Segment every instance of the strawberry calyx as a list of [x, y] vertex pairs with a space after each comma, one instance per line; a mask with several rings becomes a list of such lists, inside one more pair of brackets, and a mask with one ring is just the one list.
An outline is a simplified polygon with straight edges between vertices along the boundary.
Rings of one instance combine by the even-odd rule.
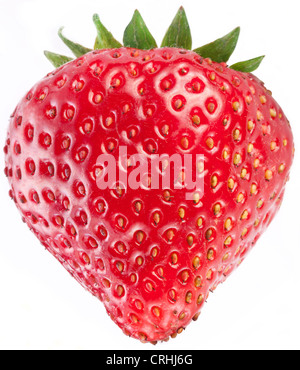
[[182, 6], [177, 13], [175, 17], [167, 31], [164, 37], [162, 42], [161, 47], [175, 47], [190, 50], [192, 49], [192, 38], [190, 29], [189, 25], [185, 11]]
[[[123, 46], [126, 47], [144, 50], [150, 50], [158, 47], [154, 38], [150, 32], [138, 10], [135, 10], [132, 18], [124, 32], [123, 40], [123, 44], [116, 40], [114, 37], [101, 22], [98, 14], [94, 14], [93, 19], [97, 32], [96, 39], [94, 45], [94, 50], [119, 48]], [[208, 58], [215, 62], [222, 63], [227, 63], [236, 48], [240, 33], [240, 27], [238, 27], [222, 37], [201, 47], [193, 49], [193, 51], [204, 58]], [[171, 47], [189, 50], [192, 50], [192, 38], [189, 23], [184, 8], [180, 7], [165, 35], [161, 44], [161, 48], [167, 47]], [[58, 32], [59, 37], [72, 52], [77, 59], [93, 50], [72, 41], [65, 37], [62, 32], [63, 28], [62, 26]], [[229, 67], [237, 71], [249, 73], [255, 71], [260, 65], [265, 56], [262, 56], [234, 64]], [[53, 65], [56, 68], [73, 60], [73, 58], [48, 51], [44, 51], [45, 56]]]
[[123, 41], [125, 47], [140, 49], [146, 50], [151, 49], [157, 48], [157, 44], [154, 38], [147, 27], [145, 23], [138, 10], [135, 10], [134, 14], [131, 21], [126, 28], [124, 32]]
[[122, 44], [113, 37], [113, 36], [105, 27], [101, 22], [98, 14], [94, 14], [93, 19], [93, 21], [97, 30], [97, 35], [94, 47], [95, 50], [99, 49], [103, 49], [118, 48], [122, 47]]

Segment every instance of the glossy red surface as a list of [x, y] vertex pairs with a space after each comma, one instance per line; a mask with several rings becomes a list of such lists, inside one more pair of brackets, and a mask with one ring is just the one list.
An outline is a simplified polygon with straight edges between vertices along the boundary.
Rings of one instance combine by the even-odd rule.
[[[280, 206], [293, 157], [293, 138], [289, 124], [282, 110], [261, 82], [252, 75], [234, 71], [223, 65], [204, 60], [192, 52], [169, 48], [144, 51], [121, 49], [92, 52], [54, 71], [35, 85], [20, 102], [11, 118], [6, 146], [6, 172], [12, 189], [11, 194], [25, 221], [41, 242], [83, 286], [103, 302], [110, 316], [127, 334], [143, 341], [164, 340], [181, 332], [200, 311], [209, 294], [240, 264], [274, 217]], [[126, 145], [128, 154], [144, 153], [149, 162], [151, 154], [204, 154], [205, 160], [193, 174], [204, 178], [204, 195], [201, 200], [186, 201], [186, 189], [114, 189], [100, 190], [96, 183], [102, 169], [97, 166], [98, 157], [105, 152], [115, 156], [118, 167], [119, 148]]]

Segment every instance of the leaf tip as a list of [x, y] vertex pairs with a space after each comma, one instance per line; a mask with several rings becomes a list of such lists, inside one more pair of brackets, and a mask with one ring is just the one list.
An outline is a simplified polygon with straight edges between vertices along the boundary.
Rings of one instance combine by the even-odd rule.
[[133, 16], [133, 18], [141, 17], [141, 14], [138, 9], [135, 9]]
[[262, 56], [245, 61], [237, 63], [229, 67], [232, 69], [241, 72], [250, 73], [256, 70], [260, 66], [262, 62], [265, 57], [265, 55], [262, 55]]
[[93, 13], [93, 20], [94, 22], [100, 20], [99, 16], [96, 12], [94, 15]]

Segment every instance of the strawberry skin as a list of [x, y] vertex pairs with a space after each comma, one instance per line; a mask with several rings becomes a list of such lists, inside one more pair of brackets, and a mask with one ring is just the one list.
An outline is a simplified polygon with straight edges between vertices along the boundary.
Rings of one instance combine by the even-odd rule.
[[[80, 284], [103, 302], [110, 316], [125, 333], [144, 342], [153, 342], [176, 336], [194, 319], [198, 317], [210, 291], [215, 289], [242, 261], [268, 226], [280, 207], [293, 158], [293, 138], [289, 123], [282, 110], [261, 81], [251, 74], [232, 70], [223, 63], [216, 63], [193, 52], [175, 48], [165, 48], [146, 51], [129, 48], [120, 48], [91, 52], [55, 70], [34, 86], [19, 103], [11, 119], [5, 148], [6, 160], [5, 172], [11, 185], [11, 195], [27, 224], [47, 250], [52, 253]], [[119, 164], [119, 146], [127, 146], [128, 155], [142, 153], [150, 159], [151, 154], [203, 154], [205, 160], [192, 170], [204, 176], [204, 195], [202, 199], [186, 200], [186, 189], [114, 189], [100, 190], [96, 183], [102, 169], [97, 166], [97, 158], [104, 153], [111, 153]]]

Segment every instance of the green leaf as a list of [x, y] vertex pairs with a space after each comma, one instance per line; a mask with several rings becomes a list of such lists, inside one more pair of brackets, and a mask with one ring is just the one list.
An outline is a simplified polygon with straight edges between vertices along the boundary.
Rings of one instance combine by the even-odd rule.
[[218, 39], [213, 42], [196, 49], [194, 51], [198, 54], [204, 58], [209, 58], [216, 62], [220, 63], [223, 62], [227, 62], [235, 49], [240, 33], [240, 27], [237, 27], [231, 32], [226, 35], [222, 38]]
[[231, 69], [242, 72], [247, 72], [249, 73], [255, 71], [260, 65], [265, 56], [261, 56], [259, 57], [242, 62], [237, 63], [229, 67], [231, 68]]
[[147, 50], [152, 49], [157, 47], [156, 41], [151, 34], [146, 25], [138, 10], [135, 10], [133, 17], [131, 21], [125, 30], [124, 34], [123, 41], [125, 47], [130, 47], [134, 48]]
[[73, 60], [72, 58], [62, 55], [57, 54], [49, 51], [44, 51], [44, 54], [46, 57], [52, 64], [55, 68], [57, 68], [64, 64], [65, 64]]
[[58, 32], [58, 34], [61, 39], [65, 44], [73, 53], [77, 58], [91, 51], [91, 49], [85, 47], [79, 44], [73, 42], [65, 37], [62, 33], [63, 27], [61, 27]]
[[184, 8], [180, 6], [180, 8], [172, 22], [164, 37], [162, 42], [161, 47], [170, 47], [183, 48], [191, 51], [192, 45], [192, 38], [190, 29], [186, 14]]
[[122, 44], [116, 40], [113, 36], [105, 27], [101, 22], [98, 14], [94, 14], [93, 19], [93, 21], [96, 27], [97, 31], [97, 36], [96, 41], [94, 47], [94, 49], [103, 49], [114, 48], [118, 48], [122, 47]]

